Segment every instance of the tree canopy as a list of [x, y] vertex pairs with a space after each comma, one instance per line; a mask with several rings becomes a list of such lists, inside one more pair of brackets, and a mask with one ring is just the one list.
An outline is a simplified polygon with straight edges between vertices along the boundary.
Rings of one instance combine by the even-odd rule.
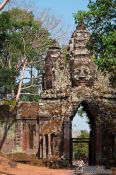
[[62, 30], [61, 25], [62, 25], [61, 20], [55, 18], [55, 16], [49, 14], [49, 11], [44, 11], [39, 15], [35, 18], [32, 12], [27, 10], [16, 8], [14, 8], [8, 11], [3, 11], [0, 15], [0, 22], [1, 20], [0, 27], [0, 80], [1, 78], [0, 87], [0, 91], [1, 97], [6, 99], [9, 95], [18, 100], [20, 98], [27, 101], [31, 99], [35, 98], [39, 95], [38, 92], [39, 88], [41, 89], [42, 72], [43, 68], [44, 60], [48, 49], [54, 39], [53, 40], [54, 35], [56, 40], [65, 38], [67, 34], [66, 30]]
[[75, 22], [79, 24], [82, 23], [84, 23], [87, 28], [91, 33], [91, 36], [88, 45], [87, 45], [89, 49], [90, 49], [94, 56], [94, 60], [101, 70], [105, 70], [109, 72], [110, 74], [113, 79], [116, 72], [116, 46], [115, 48], [116, 42], [116, 27], [115, 23], [116, 17], [116, 5], [115, 0], [89, 0], [88, 9], [87, 11], [78, 11], [78, 12], [74, 14]]
[[42, 60], [45, 55], [48, 48], [52, 41], [52, 40], [48, 31], [44, 28], [42, 26], [41, 22], [35, 19], [33, 14], [32, 13], [27, 11], [16, 8], [6, 12], [2, 12], [0, 15], [0, 22], [1, 20], [0, 27], [0, 78], [1, 80], [0, 85], [0, 89], [2, 93], [3, 94], [7, 94], [12, 92], [15, 94], [15, 98], [19, 99], [20, 93], [21, 93], [21, 89], [22, 87], [24, 92], [24, 84], [25, 86], [24, 80], [25, 78], [27, 79], [27, 74], [26, 77], [25, 76], [25, 72], [28, 71], [28, 75], [30, 75], [30, 79], [28, 85], [28, 86], [32, 88], [36, 79], [33, 74], [33, 69], [37, 69], [40, 73], [40, 68], [42, 64]]
[[[73, 147], [73, 151], [74, 159], [79, 159], [81, 157], [85, 158], [86, 157], [87, 159], [88, 155], [88, 149], [89, 151], [88, 147], [88, 143], [77, 143], [79, 144], [75, 143], [74, 143]], [[89, 138], [89, 132], [86, 130], [81, 130], [81, 133], [79, 137], [77, 138]]]

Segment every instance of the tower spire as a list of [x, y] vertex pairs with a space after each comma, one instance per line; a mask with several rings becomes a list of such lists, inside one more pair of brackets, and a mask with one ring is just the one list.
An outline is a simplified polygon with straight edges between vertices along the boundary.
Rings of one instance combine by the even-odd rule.
[[94, 73], [91, 73], [96, 69], [93, 69], [93, 65], [94, 66], [91, 59], [91, 55], [89, 50], [88, 50], [86, 46], [88, 41], [90, 37], [90, 34], [86, 31], [85, 26], [82, 22], [81, 25], [80, 23], [76, 28], [76, 29], [72, 35], [71, 39], [69, 43], [68, 53], [70, 68], [71, 75], [72, 81], [72, 86], [78, 86], [82, 84], [84, 84], [88, 86], [92, 83], [93, 77], [92, 79], [92, 75], [94, 75]]

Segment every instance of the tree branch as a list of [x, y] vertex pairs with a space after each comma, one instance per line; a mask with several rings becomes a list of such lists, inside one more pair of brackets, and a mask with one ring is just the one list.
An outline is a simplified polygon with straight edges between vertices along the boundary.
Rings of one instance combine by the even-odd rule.
[[26, 59], [21, 73], [21, 77], [20, 80], [21, 80], [19, 84], [18, 91], [16, 97], [16, 101], [18, 101], [20, 96], [21, 88], [24, 76], [24, 73], [27, 62], [27, 61]]
[[39, 97], [39, 94], [26, 93], [19, 93], [22, 95], [32, 95], [33, 96], [38, 95]]
[[4, 0], [0, 5], [0, 11], [1, 11], [10, 0]]
[[[31, 86], [21, 88], [21, 90], [26, 89], [33, 87], [36, 87], [40, 85], [29, 85]], [[22, 94], [22, 93], [21, 92], [21, 94]]]

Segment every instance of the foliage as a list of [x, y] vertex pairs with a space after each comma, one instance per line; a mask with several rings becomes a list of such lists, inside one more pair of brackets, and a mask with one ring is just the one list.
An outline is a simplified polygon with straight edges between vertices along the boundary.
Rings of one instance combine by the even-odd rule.
[[[33, 12], [28, 12], [28, 11], [15, 8], [7, 12], [2, 12], [0, 15], [0, 22], [1, 20], [0, 27], [0, 78], [1, 80], [0, 85], [0, 89], [3, 94], [7, 94], [13, 92], [15, 93], [15, 97], [18, 90], [18, 86], [20, 81], [22, 81], [23, 87], [24, 89], [24, 83], [19, 77], [25, 65], [28, 70], [28, 74], [30, 74], [31, 80], [28, 80], [32, 86], [32, 78], [33, 80], [32, 69], [35, 68], [37, 72], [38, 71], [43, 63], [43, 58], [45, 55], [48, 48], [52, 41], [49, 33], [44, 27], [43, 29], [41, 22], [35, 19], [33, 14], [31, 13]], [[21, 77], [23, 79], [24, 77], [25, 76]]]
[[28, 96], [30, 95], [26, 96], [27, 95], [23, 96], [19, 99], [22, 101], [28, 101], [33, 102], [31, 101], [38, 102], [39, 102], [40, 96], [38, 95]]
[[82, 24], [87, 13], [86, 11], [79, 10], [78, 13], [74, 14], [76, 13], [73, 14], [76, 24], [78, 21], [78, 24]]
[[89, 134], [87, 130], [81, 130], [81, 134], [80, 134], [79, 138], [89, 138]]
[[85, 117], [86, 119], [86, 124], [87, 122], [89, 126], [91, 129], [91, 123], [87, 114], [86, 111], [82, 105], [80, 105], [80, 107], [78, 109], [77, 113], [78, 113], [80, 117]]
[[[88, 144], [86, 143], [77, 143], [79, 144], [74, 143], [73, 148], [73, 154], [75, 159], [79, 159], [79, 157], [88, 157]], [[77, 138], [89, 138], [89, 134], [87, 130], [81, 130], [81, 133], [79, 137]]]
[[75, 22], [78, 23], [82, 22], [86, 25], [87, 29], [91, 32], [91, 35], [90, 40], [87, 46], [91, 51], [93, 54], [94, 55], [96, 64], [102, 69], [100, 70], [106, 70], [112, 74], [110, 75], [114, 75], [116, 72], [115, 73], [116, 67], [116, 60], [115, 55], [116, 57], [116, 51], [115, 47], [116, 43], [116, 33], [115, 28], [116, 30], [115, 22], [116, 4], [114, 0], [98, 0], [92, 1], [94, 0], [89, 0], [88, 9], [90, 10], [86, 11], [80, 11], [74, 14]]
[[66, 62], [67, 55], [68, 53], [68, 50], [67, 52], [68, 46], [66, 45], [62, 45], [61, 51], [62, 51], [63, 56]]
[[0, 103], [0, 105], [9, 105], [16, 106], [16, 100], [1, 100]]
[[86, 114], [83, 107], [84, 106], [80, 106], [78, 109], [78, 114], [82, 117], [84, 117], [82, 116]]

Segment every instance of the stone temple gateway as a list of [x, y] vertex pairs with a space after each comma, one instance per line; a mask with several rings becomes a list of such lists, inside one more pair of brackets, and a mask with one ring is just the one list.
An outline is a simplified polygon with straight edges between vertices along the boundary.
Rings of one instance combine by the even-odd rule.
[[[114, 165], [116, 156], [116, 109], [115, 107], [116, 97], [114, 89], [110, 87], [109, 80], [108, 78], [98, 71], [96, 65], [92, 61], [92, 57], [91, 53], [87, 50], [86, 45], [90, 35], [85, 29], [83, 25], [77, 27], [72, 36], [69, 42], [68, 53], [67, 57], [65, 59], [57, 42], [54, 42], [53, 46], [51, 46], [47, 54], [45, 61], [45, 65], [43, 77], [43, 90], [41, 94], [41, 98], [39, 104], [23, 103], [19, 104], [20, 107], [17, 112], [15, 121], [11, 128], [7, 134], [8, 135], [1, 148], [1, 151], [8, 153], [21, 151], [25, 153], [38, 155], [39, 159], [49, 158], [53, 156], [58, 158], [62, 155], [66, 155], [65, 156], [71, 165], [72, 159], [72, 148], [71, 137], [72, 125], [71, 127], [72, 120], [76, 113], [80, 105], [82, 105], [88, 114], [91, 126], [90, 136], [89, 151], [89, 163], [92, 165], [109, 163]], [[1, 124], [2, 128], [0, 131], [1, 139], [3, 134], [2, 129], [4, 128], [4, 124]], [[9, 150], [7, 148], [9, 144]]]

